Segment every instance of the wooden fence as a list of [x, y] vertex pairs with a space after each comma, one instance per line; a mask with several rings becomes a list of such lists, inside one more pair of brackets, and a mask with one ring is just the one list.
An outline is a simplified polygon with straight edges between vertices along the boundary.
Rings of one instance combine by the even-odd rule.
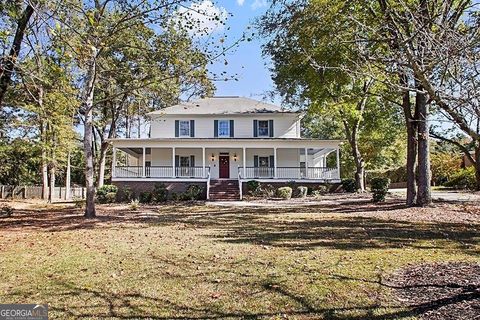
[[[42, 199], [42, 186], [20, 186], [4, 185], [0, 185], [0, 199]], [[66, 187], [54, 187], [53, 199], [56, 200], [85, 199], [86, 192], [86, 188], [82, 187], [70, 187], [70, 195], [69, 199], [66, 198]]]

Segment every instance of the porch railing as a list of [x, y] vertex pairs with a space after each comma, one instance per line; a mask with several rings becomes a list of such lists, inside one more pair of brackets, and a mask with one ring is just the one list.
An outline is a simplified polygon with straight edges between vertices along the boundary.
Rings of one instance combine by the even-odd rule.
[[242, 179], [266, 179], [270, 178], [283, 179], [304, 179], [327, 180], [332, 180], [339, 179], [337, 168], [317, 167], [312, 167], [308, 168], [302, 167], [276, 167], [276, 178], [275, 175], [275, 168], [271, 167], [246, 167], [244, 173], [243, 167], [239, 167], [239, 176]]
[[[205, 172], [203, 167], [199, 166], [191, 167], [183, 167], [161, 166], [145, 166], [145, 177], [148, 178], [206, 178], [207, 174], [210, 169], [209, 167], [205, 167]], [[117, 166], [115, 169], [115, 178], [139, 178], [143, 177], [143, 166]]]

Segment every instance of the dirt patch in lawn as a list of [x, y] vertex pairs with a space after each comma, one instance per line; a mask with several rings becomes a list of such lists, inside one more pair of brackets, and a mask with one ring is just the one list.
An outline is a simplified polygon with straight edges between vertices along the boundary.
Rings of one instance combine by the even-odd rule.
[[386, 282], [387, 286], [392, 287], [399, 302], [404, 306], [408, 306], [413, 314], [417, 314], [421, 319], [438, 320], [465, 319], [480, 319], [480, 264], [470, 263], [458, 263], [445, 263], [423, 264], [404, 268], [392, 275]]

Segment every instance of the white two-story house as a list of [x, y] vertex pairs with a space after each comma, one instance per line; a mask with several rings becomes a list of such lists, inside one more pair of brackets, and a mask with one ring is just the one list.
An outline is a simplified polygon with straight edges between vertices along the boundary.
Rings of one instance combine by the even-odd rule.
[[[233, 189], [237, 189], [241, 198], [242, 183], [251, 180], [273, 183], [283, 183], [294, 181], [304, 184], [312, 183], [339, 182], [339, 148], [342, 141], [307, 139], [301, 137], [301, 113], [283, 109], [278, 106], [242, 97], [212, 97], [184, 103], [150, 113], [150, 138], [112, 139], [113, 153], [113, 184], [147, 191], [154, 183], [163, 182], [176, 191], [192, 183], [205, 186], [206, 198], [211, 198], [213, 185], [227, 193], [232, 193]], [[335, 158], [334, 165], [327, 166], [327, 156]]]

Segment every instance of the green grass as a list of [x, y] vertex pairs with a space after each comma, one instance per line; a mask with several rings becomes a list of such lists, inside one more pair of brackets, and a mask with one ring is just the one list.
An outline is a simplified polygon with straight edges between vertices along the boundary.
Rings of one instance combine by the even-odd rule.
[[99, 219], [84, 221], [77, 209], [44, 209], [38, 212], [24, 210], [10, 218], [0, 219], [0, 303], [49, 303], [50, 318], [197, 318], [338, 319], [414, 319], [416, 310], [401, 307], [382, 280], [386, 275], [407, 264], [440, 261], [478, 261], [479, 238], [478, 225], [431, 222], [424, 223], [388, 220], [335, 209], [323, 211], [322, 206], [305, 208], [215, 208], [202, 206], [143, 208], [138, 212], [108, 208]]

